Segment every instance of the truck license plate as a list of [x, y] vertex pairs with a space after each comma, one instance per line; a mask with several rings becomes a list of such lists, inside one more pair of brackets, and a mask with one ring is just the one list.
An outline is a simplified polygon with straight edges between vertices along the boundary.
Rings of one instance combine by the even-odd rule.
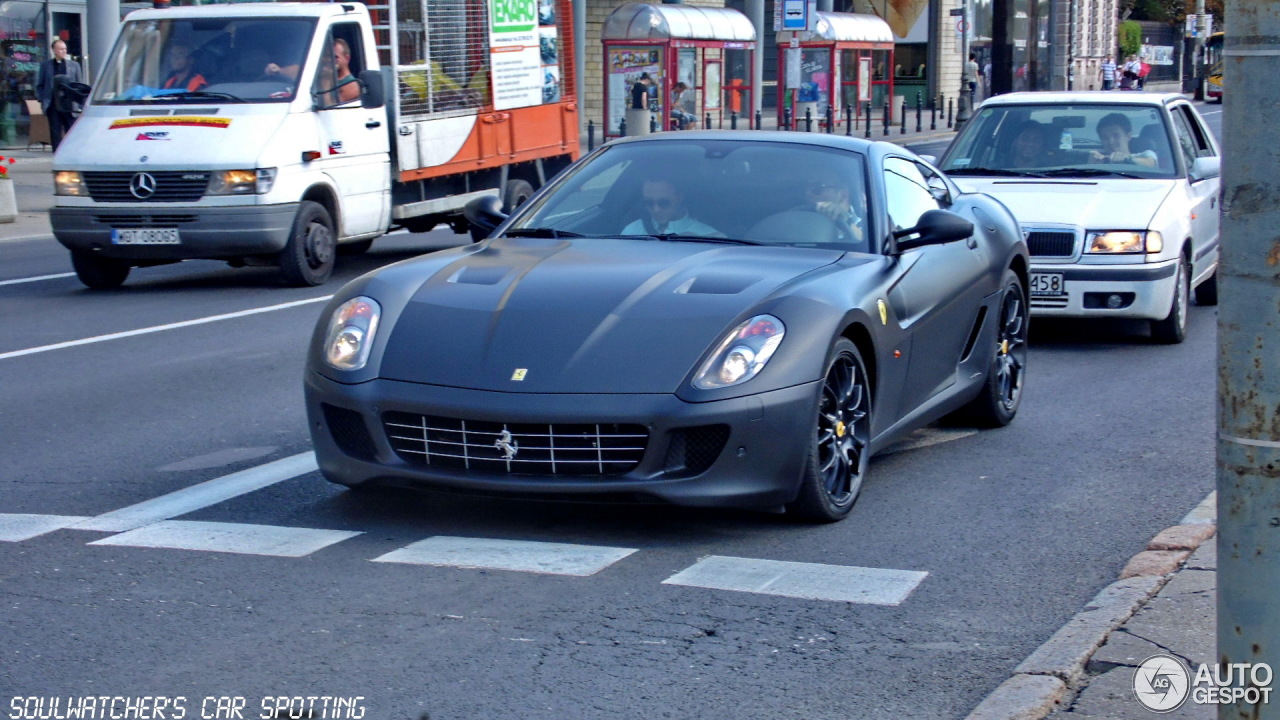
[[1030, 296], [1041, 297], [1061, 296], [1066, 294], [1064, 277], [1062, 273], [1032, 273], [1030, 277]]
[[144, 229], [112, 229], [111, 234], [112, 244], [123, 245], [158, 245], [177, 244], [181, 243], [177, 228], [146, 228]]

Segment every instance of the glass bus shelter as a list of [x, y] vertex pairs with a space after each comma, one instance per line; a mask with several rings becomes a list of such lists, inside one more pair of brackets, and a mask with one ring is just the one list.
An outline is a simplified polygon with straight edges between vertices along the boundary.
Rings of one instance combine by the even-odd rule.
[[876, 15], [818, 11], [813, 31], [778, 31], [778, 120], [781, 125], [786, 107], [793, 108], [793, 122], [804, 119], [806, 110], [810, 111], [815, 121], [824, 121], [830, 105], [837, 126], [844, 124], [844, 107], [852, 105], [855, 117], [860, 117], [867, 101], [875, 108], [883, 108], [886, 101], [893, 97], [894, 37], [889, 25]]

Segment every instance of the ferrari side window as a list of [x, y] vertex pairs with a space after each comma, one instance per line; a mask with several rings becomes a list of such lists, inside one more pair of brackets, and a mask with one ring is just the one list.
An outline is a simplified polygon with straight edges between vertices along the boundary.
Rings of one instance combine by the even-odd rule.
[[918, 224], [920, 216], [928, 210], [939, 209], [939, 204], [931, 192], [928, 182], [916, 164], [904, 158], [891, 157], [886, 159], [884, 165], [885, 187], [888, 214], [894, 231], [913, 227]]

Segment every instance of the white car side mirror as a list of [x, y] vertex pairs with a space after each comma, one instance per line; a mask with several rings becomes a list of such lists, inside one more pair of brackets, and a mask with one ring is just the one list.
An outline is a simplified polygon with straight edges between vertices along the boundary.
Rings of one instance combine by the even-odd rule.
[[1221, 173], [1221, 157], [1199, 157], [1194, 160], [1189, 171], [1189, 178], [1192, 183], [1203, 180], [1220, 177]]

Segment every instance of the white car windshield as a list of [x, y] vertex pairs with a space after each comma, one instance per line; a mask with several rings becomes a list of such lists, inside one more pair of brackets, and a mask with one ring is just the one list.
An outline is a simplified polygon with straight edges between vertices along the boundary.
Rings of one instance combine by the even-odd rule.
[[1170, 131], [1160, 107], [1099, 103], [999, 105], [982, 109], [970, 120], [944, 158], [940, 167], [952, 176], [1113, 177], [1168, 178], [1177, 176], [1177, 161], [1170, 142]]
[[94, 104], [135, 105], [212, 102], [288, 102], [296, 96], [297, 82], [316, 21], [306, 18], [217, 18], [130, 21], [124, 25], [115, 51], [94, 87]]

